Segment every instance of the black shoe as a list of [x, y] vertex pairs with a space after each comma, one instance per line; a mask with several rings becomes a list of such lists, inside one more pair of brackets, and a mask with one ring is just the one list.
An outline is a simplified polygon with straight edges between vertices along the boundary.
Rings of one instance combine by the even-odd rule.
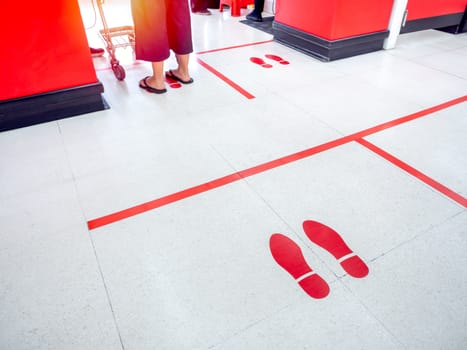
[[247, 15], [246, 14], [246, 19], [252, 21], [259, 22], [263, 22], [262, 15], [257, 13], [254, 11]]
[[204, 9], [204, 10], [197, 11], [193, 11], [194, 14], [202, 15], [206, 16], [210, 16], [211, 14], [211, 13], [208, 9]]

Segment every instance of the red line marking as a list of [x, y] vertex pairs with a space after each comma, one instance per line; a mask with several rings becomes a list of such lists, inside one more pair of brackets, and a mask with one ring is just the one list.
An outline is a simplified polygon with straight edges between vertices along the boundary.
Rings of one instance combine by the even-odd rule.
[[229, 50], [239, 48], [258, 45], [268, 43], [273, 42], [273, 40], [268, 40], [266, 41], [256, 42], [252, 43], [239, 45], [222, 48], [209, 50], [204, 51], [196, 52], [197, 55], [199, 55], [216, 52]]
[[[263, 41], [246, 44], [239, 45], [221, 48], [203, 51], [197, 52], [194, 54], [199, 55], [216, 52], [223, 51], [245, 47], [258, 45], [272, 42], [275, 40], [266, 40], [268, 41]], [[123, 65], [121, 66], [126, 67], [128, 67], [137, 65], [141, 64], [141, 61], [137, 60], [132, 63]], [[112, 66], [106, 66], [108, 67], [95, 68], [96, 71], [101, 71], [112, 70]]]
[[88, 221], [88, 228], [91, 230], [106, 225], [155, 209], [201, 193], [206, 192], [225, 185], [239, 180], [241, 179], [237, 173], [233, 173], [224, 177], [189, 188], [154, 200], [117, 212], [92, 220]]
[[447, 108], [467, 101], [467, 95], [460, 97], [446, 102], [417, 112], [382, 124], [376, 126], [353, 134], [354, 140], [356, 140], [389, 128], [400, 125], [405, 123], [425, 116], [433, 113]]
[[359, 141], [364, 137], [395, 126], [426, 116], [435, 112], [452, 106], [467, 101], [467, 95], [421, 111], [376, 126], [302, 151], [279, 158], [211, 181], [206, 183], [183, 190], [124, 210], [98, 218], [88, 221], [88, 228], [91, 230], [137, 215], [156, 208], [167, 205], [234, 182], [287, 164], [293, 162], [297, 161], [353, 141]]
[[[142, 64], [142, 62], [138, 60], [128, 64], [121, 64], [121, 66], [128, 69], [132, 67], [137, 66], [141, 64]], [[105, 66], [107, 67], [95, 68], [95, 71], [103, 71], [112, 70], [112, 67], [110, 66]]]
[[208, 64], [199, 58], [196, 58], [197, 62], [202, 66], [215, 75], [232, 87], [247, 98], [252, 99], [256, 97], [250, 93], [231, 80]]
[[355, 141], [372, 151], [393, 164], [405, 171], [436, 190], [458, 203], [467, 208], [467, 199], [448, 188], [440, 183], [419, 171], [408, 164], [390, 154], [382, 149], [371, 143], [363, 139], [359, 139]]

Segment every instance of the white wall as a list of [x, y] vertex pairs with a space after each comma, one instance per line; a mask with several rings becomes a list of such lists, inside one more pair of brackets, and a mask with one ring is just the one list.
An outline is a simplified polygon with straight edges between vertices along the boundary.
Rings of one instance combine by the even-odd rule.
[[274, 7], [275, 0], [265, 0], [264, 12], [271, 14], [274, 14], [273, 5]]

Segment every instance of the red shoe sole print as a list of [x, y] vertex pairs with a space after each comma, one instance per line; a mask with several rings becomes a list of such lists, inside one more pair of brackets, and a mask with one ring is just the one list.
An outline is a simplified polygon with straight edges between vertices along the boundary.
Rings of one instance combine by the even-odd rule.
[[326, 250], [336, 258], [344, 270], [351, 276], [357, 278], [362, 278], [368, 275], [369, 271], [368, 267], [347, 245], [340, 235], [336, 231], [325, 225], [315, 221], [308, 220], [303, 222], [303, 228], [308, 238], [313, 242]]
[[279, 56], [271, 54], [266, 54], [265, 57], [272, 60], [276, 61], [283, 65], [287, 65], [291, 62], [285, 60]]
[[299, 246], [289, 238], [279, 233], [275, 233], [270, 238], [270, 250], [275, 261], [291, 275], [298, 283], [303, 290], [310, 296], [314, 298], [319, 299], [326, 297], [329, 293], [330, 289], [326, 281], [313, 271], [306, 261]]
[[264, 68], [271, 68], [274, 67], [270, 64], [266, 63], [263, 59], [256, 57], [251, 57], [250, 60], [252, 62], [258, 65], [259, 65]]

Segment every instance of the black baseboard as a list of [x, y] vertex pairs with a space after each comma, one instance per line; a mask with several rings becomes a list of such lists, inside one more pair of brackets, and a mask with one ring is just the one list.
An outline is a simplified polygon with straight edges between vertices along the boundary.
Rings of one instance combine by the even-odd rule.
[[441, 28], [437, 28], [438, 30], [454, 34], [466, 33], [467, 31], [467, 7], [466, 5], [465, 10], [459, 23], [459, 24]]
[[401, 29], [400, 34], [409, 33], [424, 30], [432, 29], [436, 29], [455, 34], [466, 32], [467, 30], [465, 23], [465, 11], [464, 13], [460, 13], [438, 16], [408, 21], [405, 24]]
[[383, 47], [384, 41], [389, 34], [389, 30], [337, 40], [327, 40], [298, 30], [283, 24], [274, 21], [272, 26], [273, 30], [274, 40], [323, 61], [330, 61], [381, 50]]
[[102, 110], [109, 108], [102, 96], [104, 89], [102, 83], [98, 83], [82, 86], [51, 92], [14, 99], [4, 101], [0, 101], [0, 131], [4, 131], [33, 125]]

